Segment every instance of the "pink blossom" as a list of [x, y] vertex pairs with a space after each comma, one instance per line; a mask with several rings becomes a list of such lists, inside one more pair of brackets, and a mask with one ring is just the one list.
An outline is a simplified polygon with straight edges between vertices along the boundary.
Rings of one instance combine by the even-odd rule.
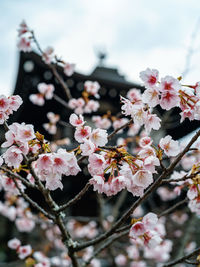
[[55, 89], [53, 84], [39, 83], [37, 87], [40, 94], [41, 93], [46, 99], [50, 100], [48, 99], [52, 99], [53, 95], [53, 93]]
[[138, 123], [133, 123], [130, 127], [129, 125], [129, 129], [127, 133], [128, 136], [133, 136], [137, 135], [138, 131], [139, 133], [140, 125], [136, 124]]
[[16, 238], [9, 240], [8, 243], [8, 247], [12, 249], [17, 250], [20, 246], [21, 244], [20, 240], [19, 240]]
[[93, 190], [95, 191], [98, 191], [98, 193], [103, 193], [104, 180], [102, 176], [98, 175], [95, 175], [94, 177], [89, 180], [90, 184], [94, 185], [93, 186]]
[[144, 158], [142, 159], [146, 158], [150, 156], [152, 156], [156, 157], [156, 151], [150, 146], [145, 146], [144, 148], [139, 151], [138, 155], [142, 158]]
[[139, 172], [138, 170], [134, 176], [133, 175], [133, 179], [134, 183], [138, 186], [142, 186], [140, 187], [146, 188], [153, 182], [152, 173], [150, 171], [144, 170], [139, 170]]
[[33, 125], [29, 124], [21, 124], [19, 128], [18, 126], [18, 131], [17, 136], [20, 141], [20, 142], [24, 143], [22, 142], [27, 142], [35, 138], [35, 135]]
[[50, 170], [52, 165], [53, 165], [53, 161], [51, 155], [52, 154], [41, 154], [43, 155], [39, 155], [39, 157], [37, 161], [37, 167], [39, 171], [44, 170]]
[[44, 123], [43, 126], [46, 131], [48, 131], [49, 134], [56, 134], [57, 129], [56, 124], [59, 121], [60, 117], [58, 114], [54, 114], [53, 112], [48, 112], [47, 114], [47, 118], [48, 118], [50, 122], [48, 123]]
[[86, 81], [84, 84], [84, 89], [90, 94], [96, 97], [97, 98], [99, 98], [99, 96], [98, 92], [100, 88], [100, 87], [99, 83], [95, 81], [96, 82], [90, 81]]
[[7, 151], [3, 154], [3, 158], [4, 158], [6, 164], [10, 167], [18, 168], [23, 160], [22, 151], [18, 148], [15, 146], [11, 146], [11, 147], [7, 149]]
[[8, 118], [8, 114], [7, 116], [4, 112], [0, 112], [0, 125], [3, 124], [4, 124], [4, 123]]
[[20, 107], [23, 102], [21, 97], [18, 95], [15, 95], [11, 96], [7, 99], [9, 99], [9, 114], [13, 113], [11, 112], [13, 111], [17, 111], [19, 107]]
[[147, 156], [144, 160], [144, 168], [152, 173], [156, 173], [155, 168], [155, 166], [160, 166], [160, 163], [158, 158], [153, 156], [149, 156], [148, 158]]
[[96, 148], [95, 144], [90, 140], [86, 139], [85, 139], [83, 144], [80, 145], [80, 148], [82, 152], [81, 154], [84, 156], [88, 156], [92, 154], [92, 152], [93, 154]]
[[96, 127], [98, 128], [105, 129], [109, 129], [111, 126], [111, 121], [107, 118], [103, 118], [100, 116], [94, 116], [93, 115], [92, 120], [95, 124]]
[[18, 255], [20, 259], [24, 259], [30, 255], [31, 255], [32, 251], [32, 249], [30, 245], [25, 245], [27, 246], [20, 246], [17, 252], [18, 252], [19, 255]]
[[147, 267], [146, 263], [143, 261], [134, 261], [130, 263], [130, 267]]
[[39, 106], [43, 106], [45, 103], [44, 96], [41, 94], [32, 94], [29, 96], [29, 100], [34, 104]]
[[126, 257], [122, 254], [120, 254], [116, 256], [115, 259], [116, 264], [120, 266], [126, 266], [127, 262], [127, 261]]
[[31, 40], [29, 38], [25, 37], [20, 37], [19, 41], [17, 45], [18, 49], [21, 51], [26, 52], [30, 52], [32, 51], [31, 44]]
[[151, 88], [155, 86], [158, 81], [159, 74], [158, 70], [154, 69], [147, 68], [145, 71], [140, 72], [140, 77], [144, 83], [144, 84], [147, 88]]
[[90, 154], [92, 155], [89, 155], [88, 161], [89, 159], [88, 169], [90, 173], [92, 176], [97, 175], [98, 175], [102, 174], [105, 167], [106, 162], [104, 157], [101, 155], [94, 153]]
[[101, 129], [97, 128], [98, 129], [94, 129], [90, 135], [89, 138], [97, 147], [100, 146], [105, 146], [105, 145], [108, 141], [108, 134], [106, 130]]
[[142, 221], [144, 224], [146, 229], [151, 230], [153, 230], [158, 222], [158, 216], [154, 213], [150, 212], [144, 216], [142, 220]]
[[63, 67], [64, 68], [64, 72], [67, 76], [71, 76], [74, 72], [75, 66], [75, 64], [65, 63]]
[[148, 88], [150, 89], [146, 89], [143, 94], [142, 96], [142, 100], [143, 102], [148, 104], [148, 106], [153, 107], [154, 107], [160, 103], [159, 94], [159, 92], [157, 88]]
[[160, 237], [156, 231], [148, 231], [144, 237], [144, 245], [148, 247], [149, 248], [154, 248], [162, 242], [162, 238]]
[[178, 107], [180, 102], [180, 99], [177, 92], [174, 90], [167, 90], [163, 92], [161, 96], [160, 105], [163, 108], [161, 109], [169, 110], [174, 107]]
[[135, 222], [137, 223], [134, 223], [130, 230], [129, 235], [130, 238], [135, 238], [144, 234], [146, 231], [144, 223], [140, 222]]
[[4, 95], [0, 95], [0, 112], [6, 112], [9, 107], [10, 103], [9, 99], [5, 96]]
[[146, 132], [149, 133], [150, 133], [151, 129], [158, 130], [160, 129], [161, 125], [161, 119], [155, 114], [150, 114], [148, 115], [147, 116], [147, 117], [145, 121], [145, 124], [144, 124]]
[[[198, 192], [199, 188], [200, 190], [199, 185], [192, 184], [194, 185], [190, 186], [190, 187], [187, 193], [187, 197], [191, 200], [196, 198], [197, 196], [198, 198]], [[198, 186], [198, 189], [197, 188]]]
[[15, 222], [18, 230], [21, 232], [31, 232], [35, 226], [35, 222], [31, 219], [24, 217], [22, 218], [17, 218]]
[[35, 138], [33, 126], [31, 124], [27, 124], [27, 125], [24, 123], [20, 124], [18, 123], [14, 123], [8, 126], [9, 130], [5, 133], [6, 140], [7, 141], [2, 144], [2, 147], [8, 147], [15, 143], [16, 143], [20, 146], [27, 142], [28, 141], [33, 140], [31, 139]]
[[57, 154], [53, 154], [51, 157], [51, 158], [53, 162], [53, 168], [54, 172], [63, 173], [64, 173], [67, 167], [67, 163], [65, 159], [65, 158], [62, 157], [62, 154], [56, 153]]
[[91, 127], [87, 126], [84, 126], [76, 128], [75, 135], [74, 133], [75, 140], [79, 142], [79, 143], [83, 143], [86, 138], [90, 136], [91, 132]]
[[44, 51], [43, 55], [42, 56], [43, 61], [47, 64], [51, 64], [52, 61], [54, 56], [54, 49], [51, 47], [47, 47]]
[[132, 110], [131, 115], [135, 123], [137, 123], [139, 125], [143, 125], [147, 119], [147, 113], [144, 109], [142, 105], [134, 105], [132, 108]]
[[84, 112], [87, 113], [96, 112], [97, 111], [99, 107], [99, 103], [98, 102], [93, 100], [89, 100], [84, 108]]
[[141, 94], [139, 90], [134, 88], [132, 89], [130, 89], [127, 94], [127, 98], [133, 103], [140, 103], [141, 101]]
[[72, 126], [76, 127], [83, 126], [85, 122], [84, 119], [82, 115], [77, 116], [74, 112], [73, 114], [70, 115], [69, 121]]
[[29, 29], [25, 21], [24, 20], [20, 23], [18, 31], [18, 36], [20, 36], [28, 32], [29, 30]]
[[46, 183], [45, 187], [50, 190], [55, 190], [59, 188], [62, 190], [63, 189], [63, 185], [61, 181], [61, 175], [58, 173], [49, 172], [46, 176]]
[[126, 117], [127, 116], [132, 114], [133, 106], [133, 105], [130, 100], [127, 99], [121, 96], [120, 97], [120, 102], [123, 104], [121, 108], [122, 112], [122, 115], [123, 113]]
[[143, 148], [147, 146], [150, 146], [152, 144], [153, 140], [152, 141], [151, 137], [145, 136], [146, 137], [142, 137], [139, 142], [139, 145]]
[[159, 90], [162, 92], [169, 91], [174, 91], [178, 92], [181, 88], [181, 86], [179, 80], [178, 80], [171, 76], [166, 76], [163, 78], [161, 78], [161, 82], [159, 86]]
[[[4, 190], [14, 195], [18, 195], [19, 193], [19, 191], [16, 186], [13, 180], [10, 178], [6, 176], [2, 176], [1, 182], [2, 184], [2, 188], [3, 186]], [[16, 179], [16, 181], [18, 185], [19, 189], [20, 188], [23, 192], [25, 188], [24, 186], [21, 182], [20, 180]]]
[[164, 150], [165, 154], [169, 157], [172, 156], [172, 157], [177, 155], [180, 151], [179, 145], [178, 141], [174, 141], [170, 135], [165, 136], [167, 137], [161, 138], [161, 139], [159, 143], [160, 147]]

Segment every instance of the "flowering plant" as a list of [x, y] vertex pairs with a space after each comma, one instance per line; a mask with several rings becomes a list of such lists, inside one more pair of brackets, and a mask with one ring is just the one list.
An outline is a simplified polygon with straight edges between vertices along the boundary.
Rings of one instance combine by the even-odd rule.
[[[176, 221], [181, 225], [188, 221], [188, 214], [200, 215], [200, 153], [198, 139], [200, 132], [198, 130], [186, 145], [181, 144], [163, 131], [157, 142], [153, 133], [159, 133], [162, 128], [162, 118], [156, 112], [156, 106], [165, 111], [171, 110], [177, 106], [180, 110], [180, 123], [187, 119], [191, 120], [200, 120], [200, 84], [188, 85], [181, 85], [181, 77], [177, 78], [166, 76], [160, 79], [158, 70], [148, 68], [139, 74], [145, 88], [143, 93], [135, 89], [128, 90], [126, 97], [121, 97], [121, 115], [113, 120], [112, 116], [93, 116], [94, 127], [89, 126], [85, 118], [85, 114], [97, 111], [100, 105], [98, 101], [100, 86], [98, 82], [86, 81], [81, 97], [77, 99], [73, 98], [69, 89], [61, 76], [57, 71], [57, 65], [61, 65], [65, 75], [69, 76], [73, 74], [75, 65], [58, 59], [53, 49], [49, 47], [43, 52], [33, 32], [23, 21], [19, 28], [19, 38], [18, 47], [21, 51], [30, 52], [34, 43], [43, 60], [55, 76], [66, 94], [66, 99], [61, 102], [71, 113], [68, 126], [74, 127], [74, 138], [78, 144], [71, 150], [67, 150], [47, 141], [43, 135], [35, 131], [33, 125], [15, 122], [9, 125], [8, 120], [12, 113], [18, 109], [23, 102], [20, 96], [0, 96], [0, 123], [5, 129], [5, 140], [1, 146], [4, 150], [0, 158], [0, 185], [5, 200], [0, 202], [0, 213], [15, 223], [19, 232], [33, 232], [36, 227], [40, 227], [44, 233], [48, 244], [48, 249], [33, 247], [14, 237], [8, 242], [8, 247], [16, 252], [20, 260], [24, 260], [27, 266], [41, 267], [58, 266], [101, 266], [106, 261], [109, 266], [173, 266], [179, 263], [188, 263], [188, 259], [195, 256], [195, 265], [200, 264], [198, 253], [200, 249], [196, 247], [196, 243], [187, 241], [185, 248], [186, 255], [167, 263], [173, 252], [173, 235], [169, 233], [168, 219]], [[56, 202], [52, 193], [56, 190], [63, 190], [64, 185], [63, 181], [71, 176], [77, 176], [82, 170], [81, 162], [86, 167], [90, 177], [81, 191], [71, 199], [61, 205]], [[84, 195], [88, 192], [89, 188], [97, 192], [96, 196], [99, 204], [99, 215], [95, 219], [89, 218], [74, 218], [69, 216], [69, 208], [80, 201]], [[54, 96], [55, 87], [51, 84], [41, 83], [37, 85], [38, 93], [30, 95], [29, 99], [33, 104], [41, 106]], [[43, 125], [50, 134], [55, 135], [60, 118], [59, 114], [49, 112], [47, 116], [50, 122]], [[145, 211], [148, 198], [154, 195], [156, 190], [164, 204], [152, 211]], [[39, 191], [46, 203], [45, 207], [31, 197], [28, 189]], [[124, 211], [123, 202], [126, 198], [127, 192], [130, 192], [129, 199], [131, 203]], [[115, 146], [110, 145], [110, 139], [122, 133]], [[182, 233], [171, 226], [176, 237], [180, 237]], [[173, 205], [166, 209], [166, 202], [174, 199]], [[112, 206], [106, 214], [106, 206]], [[178, 209], [181, 205], [188, 209]], [[107, 201], [113, 198], [112, 205]]]

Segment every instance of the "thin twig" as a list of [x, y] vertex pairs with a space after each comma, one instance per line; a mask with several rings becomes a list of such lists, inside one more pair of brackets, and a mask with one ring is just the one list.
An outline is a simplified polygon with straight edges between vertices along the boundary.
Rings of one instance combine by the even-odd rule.
[[88, 182], [80, 192], [72, 199], [65, 204], [59, 207], [58, 212], [60, 212], [64, 210], [70, 206], [73, 205], [82, 198], [84, 194], [88, 191], [89, 187], [91, 186], [89, 182]]
[[188, 202], [188, 198], [186, 198], [182, 200], [177, 203], [168, 209], [162, 212], [158, 217], [159, 218], [168, 214], [172, 212], [177, 208], [182, 205]]
[[30, 198], [29, 197], [26, 193], [25, 194], [19, 186], [17, 182], [13, 176], [12, 179], [20, 193], [27, 202], [29, 203], [40, 212], [46, 216], [48, 218], [52, 220], [54, 220], [54, 216], [53, 216], [47, 212], [35, 202]]
[[[59, 74], [55, 66], [56, 65], [50, 64], [46, 64], [52, 71], [54, 75], [64, 90], [66, 95], [68, 99], [71, 99], [72, 97], [69, 89], [67, 85], [64, 81], [62, 77]], [[42, 54], [43, 56], [44, 52], [41, 47], [35, 36], [34, 31], [31, 31], [32, 35], [32, 38], [41, 54]]]
[[11, 176], [18, 179], [26, 186], [32, 188], [37, 188], [37, 186], [33, 184], [32, 184], [25, 179], [25, 178], [18, 174], [13, 172], [5, 167], [1, 166], [0, 169], [7, 173]]
[[163, 265], [163, 267], [170, 267], [175, 265], [176, 264], [183, 262], [188, 259], [190, 258], [199, 252], [200, 252], [200, 247], [196, 249], [190, 253], [176, 260], [172, 261], [169, 263]]
[[115, 234], [105, 242], [96, 249], [96, 251], [94, 251], [93, 255], [87, 260], [83, 266], [85, 267], [85, 266], [89, 265], [92, 260], [93, 259], [102, 251], [107, 248], [114, 242], [118, 239], [128, 234], [128, 231], [125, 231], [121, 233], [117, 235], [118, 234]]

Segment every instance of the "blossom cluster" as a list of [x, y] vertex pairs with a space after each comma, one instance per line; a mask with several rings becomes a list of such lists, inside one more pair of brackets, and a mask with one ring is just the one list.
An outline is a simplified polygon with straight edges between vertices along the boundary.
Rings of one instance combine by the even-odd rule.
[[67, 175], [65, 176], [73, 175], [77, 175], [78, 172], [82, 170], [80, 168], [78, 165], [77, 160], [74, 154], [74, 152], [66, 152], [66, 150], [60, 148], [57, 152], [52, 153], [40, 154], [37, 160], [32, 163], [34, 168], [37, 175], [41, 181], [45, 181], [45, 186], [50, 190], [55, 190], [58, 188], [62, 189], [63, 185], [61, 181], [62, 179], [62, 175]]
[[169, 75], [164, 77], [159, 82], [159, 72], [155, 69], [151, 69], [147, 68], [146, 70], [141, 72], [140, 77], [144, 83], [146, 89], [143, 94], [142, 97], [143, 102], [149, 105], [149, 107], [155, 107], [156, 105], [160, 105], [162, 109], [169, 110], [175, 107], [179, 107], [181, 110], [181, 123], [186, 117], [190, 120], [199, 120], [200, 118], [200, 87], [200, 83], [198, 82], [194, 85], [181, 85], [180, 81], [181, 77], [177, 79]]
[[80, 143], [81, 143], [80, 147], [81, 153], [84, 156], [88, 156], [95, 152], [99, 146], [105, 146], [108, 141], [107, 137], [108, 137], [106, 130], [98, 128], [97, 129], [93, 129], [89, 126], [84, 126], [85, 123], [84, 118], [82, 115], [77, 116], [74, 112], [72, 115], [71, 113], [69, 120], [71, 125], [72, 125], [77, 128], [76, 129], [74, 135], [75, 140]]
[[13, 115], [13, 111], [17, 111], [20, 106], [21, 106], [22, 102], [22, 101], [21, 97], [17, 95], [12, 95], [14, 96], [7, 97], [3, 95], [0, 95], [0, 125], [4, 123], [9, 117], [12, 113]]
[[53, 112], [48, 112], [47, 115], [47, 119], [48, 117], [49, 121], [48, 123], [44, 123], [43, 126], [46, 131], [50, 134], [52, 135], [56, 134], [57, 129], [56, 124], [59, 121], [60, 117], [58, 114], [54, 114]]
[[53, 84], [39, 83], [37, 87], [39, 93], [35, 94], [31, 94], [29, 97], [29, 100], [34, 104], [39, 106], [43, 106], [45, 103], [45, 99], [49, 100], [53, 98], [53, 94], [55, 89]]
[[135, 157], [130, 154], [122, 147], [110, 150], [102, 149], [99, 154], [94, 153], [89, 156], [89, 160], [88, 169], [92, 177], [90, 180], [90, 182], [99, 193], [104, 193], [109, 196], [114, 195], [126, 188], [130, 192], [135, 196], [142, 196], [145, 190], [153, 181], [153, 173], [156, 173], [155, 167], [160, 165], [158, 158], [157, 158], [155, 149], [148, 144], [147, 143], [140, 151], [136, 157]]
[[68, 105], [70, 109], [74, 110], [75, 113], [78, 114], [88, 113], [95, 112], [97, 111], [99, 107], [99, 103], [98, 102], [88, 97], [92, 96], [95, 98], [99, 98], [99, 96], [98, 92], [100, 88], [100, 86], [98, 82], [86, 81], [84, 84], [84, 89], [82, 93], [82, 97], [81, 97], [77, 99], [73, 98], [69, 100]]
[[[7, 188], [3, 186], [2, 188], [7, 192], [5, 196], [6, 201], [4, 202], [0, 201], [0, 213], [11, 221], [15, 222], [16, 228], [17, 226], [18, 231], [23, 232], [30, 232], [34, 229], [35, 225], [36, 217], [29, 209], [29, 207], [28, 203], [24, 201], [24, 199], [20, 197], [16, 197], [16, 195], [13, 195], [12, 191], [11, 191]], [[14, 201], [15, 205], [13, 203]]]
[[54, 49], [53, 48], [49, 46], [43, 51], [42, 52], [40, 47], [39, 47], [34, 35], [33, 30], [30, 29], [27, 25], [25, 21], [23, 20], [19, 26], [18, 33], [18, 38], [19, 38], [17, 46], [19, 50], [20, 51], [27, 52], [31, 52], [33, 44], [34, 42], [42, 54], [42, 58], [43, 60], [46, 64], [57, 63], [61, 63], [62, 67], [63, 67], [63, 71], [66, 76], [71, 76], [74, 72], [75, 64], [59, 60], [57, 58], [54, 53]]
[[29, 124], [21, 123], [22, 124], [16, 123], [14, 123], [8, 126], [8, 130], [5, 135], [6, 140], [1, 146], [4, 148], [9, 148], [3, 153], [2, 157], [3, 157], [6, 164], [10, 167], [19, 168], [19, 167], [23, 160], [23, 155], [27, 155], [29, 152], [29, 141], [34, 140], [32, 139], [36, 138], [34, 131], [33, 125]]

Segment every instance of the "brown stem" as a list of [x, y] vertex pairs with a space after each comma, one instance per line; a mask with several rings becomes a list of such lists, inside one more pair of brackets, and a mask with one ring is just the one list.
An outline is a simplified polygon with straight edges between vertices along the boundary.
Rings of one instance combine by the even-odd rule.
[[188, 259], [195, 255], [196, 254], [200, 252], [200, 247], [194, 250], [190, 253], [176, 260], [172, 261], [169, 263], [163, 265], [162, 267], [170, 267], [182, 262], [183, 262]]
[[70, 206], [74, 204], [81, 199], [83, 195], [87, 192], [90, 186], [91, 186], [90, 183], [87, 183], [83, 189], [72, 199], [65, 204], [59, 207], [58, 212], [60, 212], [64, 210]]

